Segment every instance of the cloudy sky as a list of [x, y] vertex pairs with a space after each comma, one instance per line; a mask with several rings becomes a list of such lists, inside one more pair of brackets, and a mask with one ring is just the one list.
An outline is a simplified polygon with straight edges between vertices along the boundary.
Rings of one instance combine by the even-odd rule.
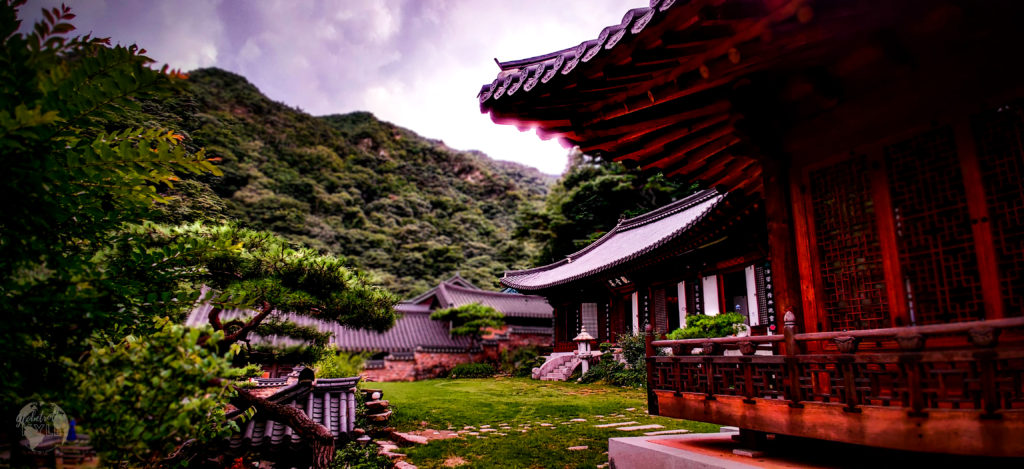
[[[520, 132], [512, 126], [494, 125], [486, 114], [480, 114], [476, 94], [482, 84], [492, 81], [499, 70], [492, 59], [509, 60], [534, 56], [565, 48], [596, 37], [603, 27], [618, 23], [627, 9], [649, 3], [645, 0], [251, 0], [63, 0], [73, 8], [79, 33], [91, 32], [122, 44], [139, 43], [157, 62], [185, 70], [214, 66], [242, 74], [270, 98], [318, 115], [366, 110], [384, 119], [462, 150], [478, 149], [496, 158], [521, 162], [551, 174], [561, 173], [566, 164], [567, 150], [554, 141], [541, 141], [532, 131]], [[48, 0], [31, 0], [23, 10], [23, 17], [36, 18], [41, 7], [61, 3]]]

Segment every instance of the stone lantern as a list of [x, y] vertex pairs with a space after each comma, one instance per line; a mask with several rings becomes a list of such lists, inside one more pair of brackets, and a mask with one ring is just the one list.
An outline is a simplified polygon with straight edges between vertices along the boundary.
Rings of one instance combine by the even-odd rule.
[[581, 359], [582, 371], [585, 374], [589, 369], [589, 358], [592, 356], [590, 342], [595, 339], [586, 331], [585, 326], [583, 326], [580, 333], [572, 340], [578, 343], [578, 349], [575, 354]]

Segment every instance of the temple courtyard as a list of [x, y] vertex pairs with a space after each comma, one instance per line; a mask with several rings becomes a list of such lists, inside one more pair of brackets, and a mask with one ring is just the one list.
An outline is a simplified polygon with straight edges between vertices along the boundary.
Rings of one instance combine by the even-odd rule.
[[381, 388], [394, 409], [392, 423], [398, 431], [428, 438], [430, 443], [396, 449], [409, 456], [405, 460], [421, 468], [450, 467], [498, 468], [523, 467], [607, 467], [609, 438], [643, 436], [647, 434], [678, 434], [720, 431], [716, 425], [646, 415], [646, 393], [640, 389], [620, 388], [602, 385], [529, 380], [524, 378], [490, 378], [486, 379], [438, 379], [415, 382], [369, 383], [372, 387]]

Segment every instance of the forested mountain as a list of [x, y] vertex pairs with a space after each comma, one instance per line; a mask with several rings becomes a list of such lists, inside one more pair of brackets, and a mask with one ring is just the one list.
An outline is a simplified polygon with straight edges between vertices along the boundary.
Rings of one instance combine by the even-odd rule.
[[353, 265], [377, 274], [384, 286], [403, 297], [425, 290], [455, 270], [481, 287], [498, 288], [497, 280], [505, 269], [528, 267], [537, 250], [534, 240], [512, 237], [520, 207], [542, 202], [555, 178], [526, 166], [492, 160], [482, 153], [458, 151], [362, 112], [316, 117], [269, 99], [242, 77], [219, 69], [195, 70], [177, 99], [144, 104], [138, 120], [183, 131], [189, 145], [206, 150], [207, 156], [219, 158], [223, 176], [182, 182], [174, 188], [180, 199], [163, 209], [171, 222], [205, 219], [233, 219], [248, 227], [270, 230], [320, 250], [346, 256]]

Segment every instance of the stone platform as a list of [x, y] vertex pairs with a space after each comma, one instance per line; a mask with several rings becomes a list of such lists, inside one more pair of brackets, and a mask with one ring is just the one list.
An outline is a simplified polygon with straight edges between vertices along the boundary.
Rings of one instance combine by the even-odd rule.
[[779, 436], [760, 443], [757, 448], [750, 448], [734, 440], [731, 433], [716, 433], [615, 438], [609, 439], [609, 461], [611, 469], [739, 469], [762, 468], [832, 468], [897, 467], [1024, 467], [1024, 459], [973, 457], [903, 451], [874, 448], [817, 440]]

